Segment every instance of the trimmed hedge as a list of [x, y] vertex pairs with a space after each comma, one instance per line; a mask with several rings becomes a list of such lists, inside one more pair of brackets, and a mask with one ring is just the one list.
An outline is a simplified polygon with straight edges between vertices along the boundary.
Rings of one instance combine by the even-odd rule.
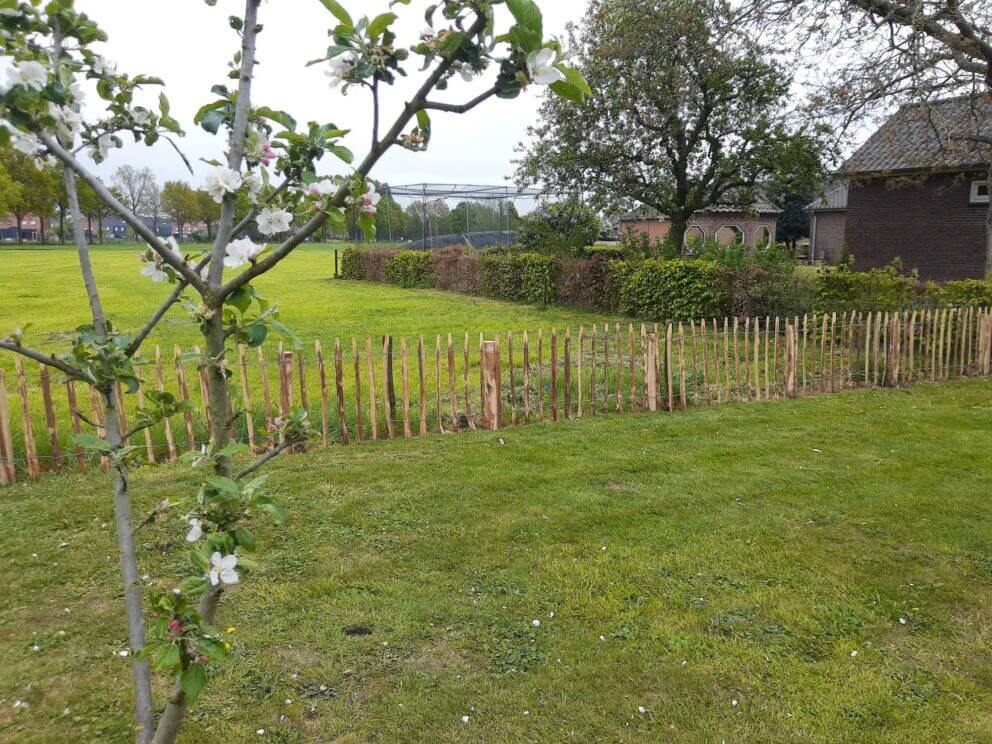
[[550, 256], [534, 253], [485, 253], [479, 263], [480, 290], [482, 295], [490, 298], [529, 303], [546, 303], [555, 301], [556, 276], [554, 259]]
[[386, 261], [386, 278], [388, 282], [400, 285], [404, 287], [429, 288], [433, 285], [433, 272], [431, 254], [427, 252], [413, 251], [400, 251]]
[[620, 291], [617, 309], [622, 315], [656, 321], [672, 319], [704, 318], [719, 315], [723, 306], [720, 289], [721, 273], [717, 264], [711, 261], [692, 259], [650, 259], [636, 263], [620, 262], [613, 264], [614, 282]]
[[437, 252], [349, 247], [342, 252], [342, 274], [345, 278], [385, 281], [407, 287], [433, 287], [503, 300], [533, 304], [554, 303], [656, 321], [732, 316], [800, 316], [815, 311], [886, 310], [925, 305], [992, 305], [992, 278], [949, 282], [943, 285], [921, 282], [914, 273], [904, 274], [898, 265], [857, 273], [846, 265], [817, 272], [800, 269], [793, 263], [774, 261], [725, 264], [711, 258], [650, 258], [638, 260], [613, 260], [599, 252], [585, 258], [571, 258], [516, 251], [478, 251], [452, 247]]

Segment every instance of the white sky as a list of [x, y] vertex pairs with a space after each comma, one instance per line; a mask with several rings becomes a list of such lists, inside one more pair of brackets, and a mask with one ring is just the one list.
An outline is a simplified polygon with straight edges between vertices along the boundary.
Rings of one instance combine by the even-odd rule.
[[[179, 143], [197, 172], [193, 178], [166, 142], [151, 148], [132, 144], [114, 152], [97, 171], [107, 180], [118, 165], [149, 166], [161, 180], [185, 179], [200, 187], [207, 167], [199, 159], [222, 159], [224, 141], [192, 125], [194, 112], [214, 97], [209, 88], [216, 83], [232, 83], [226, 79], [227, 66], [240, 42], [228, 25], [227, 16], [243, 13], [243, 0], [220, 0], [213, 9], [200, 0], [77, 0], [77, 8], [91, 15], [111, 37], [101, 52], [118, 64], [120, 71], [149, 73], [164, 78], [173, 115], [188, 133]], [[305, 62], [323, 56], [330, 41], [327, 32], [335, 20], [318, 0], [268, 0], [262, 4], [260, 19], [265, 28], [259, 39], [259, 62], [252, 103], [288, 111], [303, 125], [310, 119], [353, 130], [345, 142], [360, 159], [367, 149], [371, 134], [368, 92], [353, 87], [347, 96], [328, 88], [322, 64], [306, 69]], [[491, 100], [465, 116], [433, 112], [433, 140], [427, 153], [412, 153], [396, 147], [382, 160], [372, 176], [394, 184], [428, 182], [502, 184], [513, 172], [514, 147], [526, 136], [526, 127], [535, 122], [542, 89], [534, 89], [511, 101]], [[547, 34], [562, 34], [567, 22], [581, 20], [587, 0], [541, 0]], [[396, 5], [398, 44], [412, 46], [423, 27], [426, 0], [416, 0], [409, 6]], [[408, 69], [411, 77], [386, 90], [384, 120], [388, 122], [420, 76], [419, 57], [412, 55]], [[463, 103], [486, 86], [480, 78], [470, 85], [458, 79], [436, 99]], [[388, 0], [343, 0], [353, 17], [373, 16], [388, 9]], [[322, 163], [325, 172], [343, 171], [345, 165], [328, 155]], [[502, 32], [511, 24], [504, 6], [498, 6]]]

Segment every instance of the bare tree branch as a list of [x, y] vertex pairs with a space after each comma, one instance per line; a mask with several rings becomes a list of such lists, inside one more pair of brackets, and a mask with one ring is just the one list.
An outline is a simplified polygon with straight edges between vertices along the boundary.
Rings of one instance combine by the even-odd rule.
[[0, 350], [6, 350], [23, 356], [44, 365], [57, 369], [70, 377], [84, 381], [90, 384], [96, 384], [95, 380], [91, 375], [84, 371], [72, 366], [56, 357], [16, 344], [6, 341], [0, 341]]

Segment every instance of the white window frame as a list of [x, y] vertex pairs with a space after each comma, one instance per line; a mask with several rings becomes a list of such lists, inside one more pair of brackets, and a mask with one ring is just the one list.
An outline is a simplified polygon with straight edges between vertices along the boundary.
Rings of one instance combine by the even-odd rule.
[[[971, 182], [970, 193], [970, 204], [986, 204], [990, 203], [989, 185], [987, 180], [975, 180]], [[983, 186], [985, 189], [985, 194], [980, 194], [979, 191]]]

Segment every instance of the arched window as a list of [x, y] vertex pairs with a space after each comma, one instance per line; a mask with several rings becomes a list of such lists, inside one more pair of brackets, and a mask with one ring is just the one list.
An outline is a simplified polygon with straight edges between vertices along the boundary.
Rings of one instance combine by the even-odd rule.
[[772, 241], [772, 234], [770, 229], [767, 226], [763, 225], [757, 228], [756, 233], [755, 246], [762, 247], [770, 245]]
[[743, 243], [744, 235], [743, 231], [737, 225], [725, 225], [718, 230], [716, 234], [716, 240], [720, 245], [727, 246], [737, 243]]
[[686, 230], [685, 237], [685, 246], [690, 249], [702, 247], [705, 241], [705, 234], [702, 228], [698, 225], [692, 225]]

